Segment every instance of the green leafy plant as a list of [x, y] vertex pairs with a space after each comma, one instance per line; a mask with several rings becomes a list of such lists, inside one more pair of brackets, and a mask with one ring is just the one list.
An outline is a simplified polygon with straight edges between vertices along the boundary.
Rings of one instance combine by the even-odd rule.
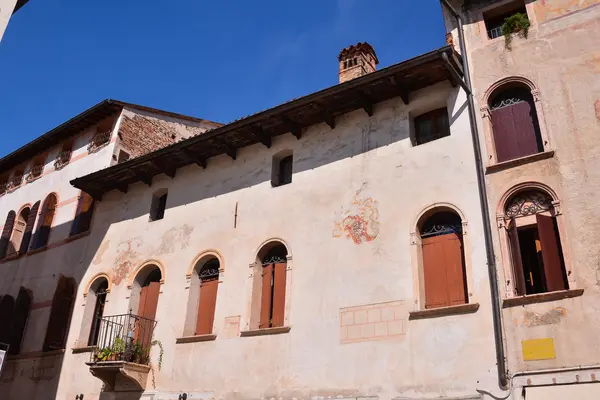
[[97, 351], [95, 357], [97, 361], [111, 361], [116, 359], [120, 357], [124, 353], [125, 349], [125, 343], [121, 338], [116, 338], [112, 345], [101, 349]]
[[512, 36], [513, 34], [517, 34], [523, 38], [527, 38], [529, 29], [531, 24], [526, 14], [520, 13], [516, 13], [506, 18], [501, 28], [505, 39], [505, 45], [507, 49], [511, 50]]

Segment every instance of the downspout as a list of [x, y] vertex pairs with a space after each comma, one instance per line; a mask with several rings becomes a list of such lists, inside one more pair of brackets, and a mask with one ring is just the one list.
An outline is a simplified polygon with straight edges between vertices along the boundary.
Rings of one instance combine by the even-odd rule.
[[458, 26], [458, 35], [464, 75], [464, 82], [466, 86], [468, 108], [471, 130], [472, 141], [476, 166], [478, 188], [481, 212], [483, 223], [486, 254], [492, 302], [492, 312], [497, 365], [499, 382], [500, 388], [505, 389], [508, 385], [507, 372], [503, 341], [500, 302], [493, 244], [491, 223], [489, 207], [487, 200], [487, 195], [483, 165], [472, 90], [468, 60], [464, 38], [463, 25], [463, 20], [459, 13], [449, 4], [448, 0], [440, 0], [443, 6], [453, 15], [457, 22]]

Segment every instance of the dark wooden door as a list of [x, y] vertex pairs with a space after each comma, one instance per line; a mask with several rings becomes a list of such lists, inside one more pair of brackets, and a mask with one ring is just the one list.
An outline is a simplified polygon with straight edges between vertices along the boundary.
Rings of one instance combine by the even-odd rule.
[[533, 109], [528, 101], [521, 101], [517, 103], [492, 110], [491, 114], [494, 142], [496, 151], [497, 161], [501, 162], [533, 154], [540, 152], [536, 130], [532, 116]]

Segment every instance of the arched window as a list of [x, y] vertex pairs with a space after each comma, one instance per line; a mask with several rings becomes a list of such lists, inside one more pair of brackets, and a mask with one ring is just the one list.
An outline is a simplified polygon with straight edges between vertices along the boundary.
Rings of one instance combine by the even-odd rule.
[[[93, 303], [93, 311], [88, 341], [88, 346], [92, 346], [97, 344], [101, 326], [101, 323], [103, 316], [107, 293], [108, 285], [108, 281], [104, 278], [99, 278], [92, 284], [88, 293], [88, 302], [91, 301], [90, 306], [91, 307]], [[87, 308], [87, 302], [86, 304], [86, 310]]]
[[22, 343], [25, 330], [29, 316], [32, 297], [29, 291], [23, 287], [21, 287], [18, 294], [15, 307], [12, 327], [11, 332], [11, 336], [9, 354], [16, 355], [20, 353]]
[[492, 126], [493, 139], [497, 162], [502, 162], [530, 155], [544, 151], [544, 146], [534, 100], [529, 87], [519, 84], [511, 84], [511, 86], [504, 85], [498, 89], [490, 96], [489, 107]]
[[516, 293], [518, 295], [528, 295], [569, 289], [559, 231], [552, 197], [544, 191], [536, 189], [525, 189], [511, 196], [505, 204], [504, 214], [513, 270]]
[[33, 234], [33, 231], [37, 217], [38, 211], [40, 205], [40, 201], [37, 201], [32, 207], [28, 214], [26, 222], [25, 228], [21, 242], [19, 246], [19, 253], [22, 254], [26, 253], [28, 251], [30, 242]]
[[24, 207], [19, 214], [15, 222], [8, 250], [8, 255], [14, 254], [18, 251], [21, 253], [25, 253], [31, 237], [31, 233], [37, 212], [37, 207], [39, 207], [39, 202], [35, 204], [36, 208], [32, 214], [30, 207]]
[[42, 209], [32, 245], [32, 249], [37, 249], [46, 246], [48, 243], [50, 233], [57, 205], [57, 198], [55, 194], [51, 194], [46, 197], [43, 204]]
[[466, 273], [462, 232], [462, 222], [460, 217], [452, 211], [440, 210], [424, 216], [424, 221], [419, 224], [422, 251], [423, 274], [425, 293], [425, 308], [429, 309], [464, 304], [468, 303]]
[[280, 327], [284, 326], [285, 299], [286, 284], [287, 254], [287, 248], [282, 243], [276, 243], [266, 250], [261, 258], [262, 265], [260, 315], [259, 328], [261, 329], [273, 327]]
[[94, 201], [92, 197], [88, 194], [84, 192], [80, 192], [80, 194], [77, 205], [76, 214], [71, 227], [70, 236], [76, 235], [85, 232], [87, 232], [90, 228], [94, 207]]
[[16, 217], [16, 212], [11, 210], [8, 214], [0, 238], [0, 258], [4, 258], [7, 254], [9, 247], [10, 239], [13, 229]]
[[13, 324], [14, 310], [15, 303], [13, 297], [9, 295], [3, 295], [0, 300], [0, 321], [3, 321], [0, 324], [0, 343], [10, 343], [11, 339], [11, 332]]
[[195, 334], [198, 335], [211, 334], [213, 327], [219, 277], [220, 264], [218, 259], [213, 257], [200, 265], [197, 268], [200, 289], [199, 294], [199, 299], [197, 311], [196, 329]]
[[74, 279], [61, 275], [59, 280], [53, 297], [49, 320], [43, 347], [43, 351], [51, 351], [65, 348], [69, 328], [76, 289], [76, 284]]

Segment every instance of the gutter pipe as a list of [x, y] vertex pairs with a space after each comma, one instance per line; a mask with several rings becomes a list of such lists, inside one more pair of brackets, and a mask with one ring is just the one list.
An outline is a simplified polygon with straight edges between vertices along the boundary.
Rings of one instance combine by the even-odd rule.
[[488, 270], [492, 302], [492, 310], [494, 334], [499, 385], [502, 390], [508, 388], [508, 380], [502, 332], [502, 326], [498, 280], [496, 271], [495, 258], [493, 246], [491, 222], [485, 182], [485, 175], [483, 167], [479, 136], [478, 131], [468, 61], [464, 37], [463, 26], [463, 20], [461, 16], [450, 4], [447, 0], [440, 0], [441, 4], [451, 13], [456, 20], [458, 25], [458, 34], [464, 77], [464, 83], [468, 90], [466, 90], [472, 140], [476, 166], [480, 205], [483, 222], [485, 245]]

